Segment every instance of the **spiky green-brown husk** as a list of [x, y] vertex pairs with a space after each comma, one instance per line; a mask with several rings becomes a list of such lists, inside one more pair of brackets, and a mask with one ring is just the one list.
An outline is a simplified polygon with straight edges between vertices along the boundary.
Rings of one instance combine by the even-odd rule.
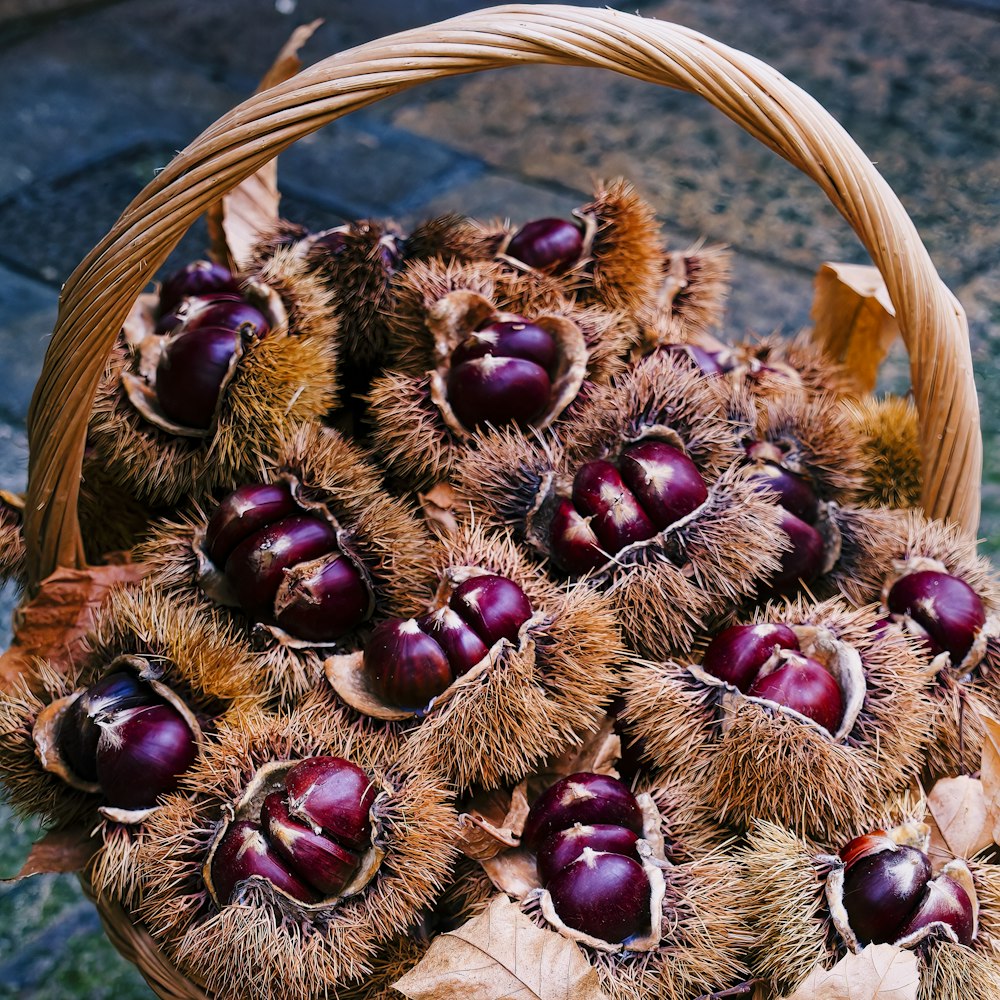
[[454, 213], [449, 213], [423, 221], [414, 228], [405, 241], [405, 257], [408, 262], [425, 261], [435, 258], [464, 261], [488, 260], [494, 257], [499, 244], [506, 234], [514, 228], [507, 223], [498, 222], [484, 224]]
[[866, 505], [900, 508], [919, 506], [922, 487], [922, 465], [918, 429], [918, 415], [913, 400], [903, 397], [887, 396], [882, 398], [866, 397], [844, 400], [844, 407], [854, 432], [859, 437], [862, 450], [867, 460], [859, 502]]
[[578, 744], [585, 733], [596, 730], [615, 690], [618, 666], [626, 656], [611, 602], [604, 595], [584, 587], [568, 592], [551, 582], [507, 537], [464, 526], [455, 537], [447, 540], [435, 561], [437, 578], [444, 579], [450, 569], [473, 566], [515, 581], [527, 596], [534, 612], [547, 617], [529, 636], [523, 648], [504, 650], [477, 684], [464, 686], [407, 732], [407, 756], [437, 768], [463, 790], [474, 784], [487, 788], [518, 781], [545, 758], [563, 752]]
[[[298, 427], [279, 439], [275, 453], [247, 481], [274, 481], [284, 473], [297, 479], [304, 501], [324, 504], [345, 532], [345, 540], [371, 576], [377, 616], [408, 617], [423, 609], [417, 594], [434, 587], [433, 573], [428, 564], [434, 538], [409, 504], [387, 493], [379, 473], [368, 461], [365, 453], [334, 430], [311, 424]], [[211, 512], [198, 511], [158, 526], [138, 554], [149, 565], [149, 578], [157, 585], [216, 621], [228, 620], [238, 635], [254, 631], [243, 614], [217, 605], [200, 589], [198, 560], [194, 547], [195, 530], [205, 525]], [[314, 686], [321, 677], [322, 663], [330, 648], [296, 648], [260, 637], [263, 646], [234, 668], [245, 683], [264, 696], [293, 697]]]
[[895, 628], [879, 636], [872, 627], [879, 616], [875, 608], [852, 609], [837, 598], [813, 606], [801, 599], [759, 609], [752, 621], [821, 626], [858, 651], [864, 666], [867, 688], [863, 709], [849, 735], [835, 744], [830, 735], [772, 708], [699, 681], [682, 662], [638, 663], [628, 670], [625, 716], [630, 729], [643, 739], [646, 752], [656, 766], [677, 780], [698, 787], [722, 821], [745, 828], [755, 820], [772, 821], [823, 840], [830, 829], [851, 827], [920, 773], [933, 710], [912, 641]]
[[78, 510], [81, 537], [88, 562], [95, 565], [103, 562], [103, 557], [109, 553], [129, 550], [141, 541], [157, 514], [149, 505], [138, 500], [116, 483], [102, 463], [92, 458], [85, 457], [82, 473]]
[[[327, 697], [308, 694], [293, 712], [271, 716], [253, 709], [230, 712], [204, 756], [184, 778], [184, 789], [195, 800], [173, 795], [147, 826], [135, 868], [139, 889], [136, 913], [181, 971], [204, 983], [210, 993], [224, 1000], [256, 995], [300, 1000], [323, 997], [368, 974], [378, 958], [379, 946], [406, 930], [433, 901], [449, 874], [455, 849], [450, 834], [456, 819], [439, 778], [432, 771], [398, 761], [398, 743], [386, 732], [375, 734], [347, 725]], [[295, 760], [319, 754], [345, 757], [394, 789], [378, 838], [387, 853], [375, 877], [362, 892], [312, 919], [293, 905], [279, 905], [266, 885], [246, 889], [241, 902], [218, 909], [211, 903], [201, 877], [202, 865], [215, 828], [227, 805], [236, 800], [261, 765], [273, 760]]]
[[174, 437], [146, 421], [133, 406], [120, 386], [121, 373], [133, 365], [129, 350], [121, 341], [115, 346], [97, 392], [87, 435], [97, 458], [113, 482], [138, 499], [149, 504], [173, 505], [188, 497], [198, 499], [217, 489], [232, 488], [252, 476], [262, 457], [272, 451], [278, 438], [300, 422], [321, 417], [332, 407], [336, 391], [337, 349], [334, 324], [330, 318], [328, 297], [317, 277], [306, 272], [290, 251], [282, 251], [264, 263], [255, 278], [287, 293], [286, 308], [299, 325], [296, 334], [285, 336], [274, 335], [248, 346], [224, 395], [215, 432], [209, 439]]
[[428, 949], [430, 942], [425, 930], [421, 925], [408, 931], [382, 947], [369, 962], [370, 971], [362, 980], [339, 987], [336, 992], [336, 1000], [399, 1000], [400, 994], [392, 985], [416, 966]]

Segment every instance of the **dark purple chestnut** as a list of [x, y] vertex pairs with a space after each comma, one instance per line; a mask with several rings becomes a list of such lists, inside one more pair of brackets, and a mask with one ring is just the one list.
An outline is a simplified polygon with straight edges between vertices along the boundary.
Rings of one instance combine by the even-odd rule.
[[226, 268], [213, 262], [199, 260], [186, 266], [166, 279], [160, 289], [158, 315], [162, 316], [173, 311], [185, 297], [202, 296], [217, 292], [238, 294], [240, 290], [239, 280]]
[[197, 302], [183, 318], [182, 330], [186, 332], [214, 328], [232, 330], [236, 332], [245, 340], [251, 339], [262, 340], [270, 331], [270, 323], [261, 311], [242, 299], [233, 300], [205, 299]]
[[169, 334], [178, 328], [194, 311], [206, 308], [209, 304], [223, 302], [240, 303], [245, 301], [239, 294], [226, 292], [215, 292], [199, 296], [184, 298], [176, 305], [172, 311], [160, 316], [155, 325], [154, 333], [161, 336]]
[[624, 827], [606, 824], [581, 825], [576, 824], [569, 828], [555, 832], [545, 839], [538, 851], [536, 860], [540, 881], [545, 886], [556, 873], [578, 859], [586, 848], [601, 853], [619, 854], [639, 860], [636, 845], [638, 837], [635, 832]]
[[257, 824], [247, 821], [237, 821], [230, 826], [217, 846], [211, 862], [211, 878], [216, 897], [224, 907], [233, 901], [240, 883], [254, 876], [265, 879], [297, 900], [308, 903], [318, 902], [318, 895], [291, 873], [268, 842]]
[[750, 696], [769, 700], [794, 710], [818, 723], [831, 733], [835, 732], [843, 719], [844, 709], [843, 696], [839, 686], [828, 670], [820, 663], [812, 658], [793, 653], [783, 664], [769, 674], [757, 677], [747, 692]]
[[432, 638], [445, 653], [454, 676], [461, 676], [488, 656], [488, 647], [471, 627], [451, 607], [443, 607], [418, 619], [419, 628]]
[[558, 218], [541, 218], [527, 223], [517, 230], [507, 245], [506, 254], [532, 268], [560, 273], [568, 269], [579, 260], [583, 249], [583, 239], [581, 230], [577, 225]]
[[954, 666], [960, 664], [968, 654], [986, 620], [985, 608], [981, 599], [965, 581], [945, 573], [928, 570], [902, 576], [891, 588], [888, 595], [888, 610], [895, 615], [906, 616], [922, 628], [926, 635], [932, 655], [947, 651]]
[[514, 582], [504, 577], [495, 575], [482, 575], [469, 578], [454, 588], [448, 604], [464, 622], [470, 626], [489, 648], [503, 637], [516, 644], [520, 627], [532, 616], [532, 607], [523, 590]]
[[371, 845], [372, 826], [369, 814], [377, 793], [373, 781], [360, 767], [342, 758], [327, 756], [305, 758], [286, 772], [285, 782], [290, 814], [318, 827], [350, 850], [364, 852]]
[[301, 514], [288, 517], [270, 524], [248, 537], [233, 550], [225, 564], [225, 573], [244, 611], [254, 617], [271, 617], [274, 597], [287, 569], [336, 550], [336, 531], [328, 521], [315, 515]]
[[703, 669], [710, 674], [736, 687], [744, 693], [748, 691], [763, 664], [771, 657], [776, 649], [799, 650], [799, 641], [794, 631], [788, 625], [767, 623], [754, 625], [735, 625], [724, 630], [714, 637], [707, 648], [702, 663]]
[[648, 440], [629, 446], [623, 451], [619, 464], [622, 479], [635, 496], [644, 511], [658, 530], [662, 530], [691, 513], [704, 503], [708, 495], [707, 487], [694, 463], [681, 451], [661, 441]]
[[567, 926], [610, 943], [620, 943], [650, 931], [651, 885], [642, 865], [633, 859], [618, 854], [598, 853], [585, 849], [581, 857], [556, 873], [547, 884], [556, 913]]
[[531, 806], [522, 835], [522, 843], [530, 850], [537, 852], [543, 841], [555, 832], [567, 829], [578, 823], [584, 825], [605, 824], [625, 827], [638, 835], [643, 833], [643, 816], [637, 800], [621, 781], [608, 775], [586, 772], [581, 772], [563, 778], [544, 791]]
[[519, 358], [487, 355], [452, 367], [448, 375], [448, 398], [453, 411], [464, 427], [471, 429], [487, 423], [497, 427], [512, 423], [523, 425], [529, 423], [544, 412], [551, 399], [551, 381], [545, 369], [531, 361]]
[[608, 461], [597, 460], [585, 464], [575, 474], [572, 491], [573, 505], [580, 513], [591, 517], [591, 527], [605, 550], [611, 553], [617, 553], [630, 544], [648, 539], [657, 534], [657, 529], [635, 496], [625, 484], [618, 469]]
[[815, 529], [790, 512], [782, 510], [780, 529], [789, 538], [791, 547], [780, 553], [780, 569], [770, 580], [767, 590], [769, 594], [780, 596], [790, 593], [803, 583], [808, 584], [822, 572], [824, 556], [824, 545], [822, 537]]
[[299, 510], [287, 482], [270, 484], [249, 484], [240, 487], [222, 500], [208, 523], [205, 533], [205, 547], [210, 560], [219, 567], [224, 567], [227, 559], [237, 545], [248, 537], [271, 523], [289, 516]]
[[900, 932], [916, 909], [932, 873], [931, 865], [926, 855], [915, 848], [892, 844], [891, 848], [863, 856], [845, 866], [843, 900], [851, 929], [863, 944], [893, 943], [901, 936]]
[[575, 575], [580, 575], [604, 565], [610, 557], [604, 551], [590, 524], [591, 520], [579, 514], [568, 499], [561, 499], [558, 504], [549, 528], [549, 543], [553, 562], [561, 571]]
[[952, 930], [960, 943], [967, 946], [972, 944], [975, 932], [973, 905], [964, 887], [948, 875], [942, 874], [927, 883], [924, 894], [912, 916], [900, 929], [895, 939], [899, 940], [935, 924], [943, 924]]
[[208, 429], [212, 424], [222, 388], [233, 358], [240, 345], [240, 336], [235, 330], [220, 328], [206, 328], [185, 332], [182, 325], [178, 332], [172, 335], [164, 346], [157, 365], [155, 389], [160, 408], [167, 418], [180, 426], [198, 429]]
[[153, 806], [159, 796], [175, 790], [180, 777], [193, 763], [197, 755], [195, 736], [187, 722], [173, 706], [162, 703], [136, 707], [117, 713], [112, 720], [100, 723], [102, 731], [97, 747], [96, 760], [97, 780], [110, 806], [126, 809], [141, 809]]
[[452, 353], [451, 363], [453, 367], [474, 359], [490, 355], [501, 357], [514, 357], [533, 362], [545, 370], [550, 378], [554, 378], [557, 359], [557, 351], [554, 338], [548, 331], [524, 319], [491, 322], [468, 335]]
[[416, 620], [393, 619], [381, 623], [374, 631], [366, 646], [364, 654], [364, 667], [373, 688], [385, 703], [401, 709], [415, 711], [426, 708], [429, 703], [452, 683], [453, 672], [446, 653], [434, 639], [423, 631]]
[[63, 716], [59, 726], [58, 742], [60, 750], [75, 776], [90, 782], [97, 782], [97, 748], [102, 730], [98, 721], [112, 719], [119, 713], [140, 706], [150, 705], [162, 701], [149, 686], [134, 674], [126, 671], [117, 671], [106, 676], [85, 690], [72, 704]]
[[288, 574], [289, 586], [278, 593], [275, 605], [275, 620], [278, 626], [297, 638], [310, 642], [334, 642], [357, 628], [369, 615], [371, 607], [371, 595], [367, 585], [358, 570], [342, 553], [334, 552], [325, 557], [294, 569]]
[[779, 505], [807, 524], [814, 525], [819, 517], [819, 501], [814, 491], [806, 478], [778, 464], [767, 462], [760, 462], [749, 478], [751, 482], [762, 489], [767, 489], [777, 493]]
[[274, 792], [266, 797], [262, 806], [260, 822], [271, 846], [287, 865], [291, 872], [324, 897], [336, 896], [347, 886], [357, 870], [360, 862], [360, 855], [345, 848], [331, 838], [315, 833], [311, 826], [298, 821], [290, 816], [287, 804], [281, 792]]

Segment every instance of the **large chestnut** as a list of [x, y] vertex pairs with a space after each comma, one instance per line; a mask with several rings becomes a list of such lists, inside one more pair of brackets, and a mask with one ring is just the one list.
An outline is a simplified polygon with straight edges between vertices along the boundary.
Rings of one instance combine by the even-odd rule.
[[799, 650], [798, 637], [788, 625], [766, 623], [753, 625], [735, 625], [724, 630], [714, 637], [707, 648], [702, 661], [703, 669], [710, 674], [736, 687], [746, 694], [762, 667], [777, 649]]
[[535, 269], [560, 273], [566, 270], [579, 260], [583, 249], [583, 238], [579, 226], [558, 218], [541, 218], [527, 223], [514, 233], [506, 248], [506, 254]]
[[496, 575], [481, 575], [468, 578], [454, 589], [449, 600], [449, 605], [477, 634], [488, 647], [503, 638], [516, 643], [520, 627], [531, 617], [532, 609], [527, 597], [518, 585], [509, 579]]
[[209, 429], [214, 418], [220, 394], [233, 358], [241, 343], [238, 331], [223, 327], [202, 328], [186, 331], [182, 324], [163, 347], [156, 369], [156, 394], [160, 408], [167, 418], [180, 426], [198, 429]]
[[616, 553], [633, 543], [649, 539], [657, 533], [657, 529], [635, 496], [625, 484], [619, 471], [612, 463], [602, 460], [595, 460], [582, 466], [575, 475], [572, 490], [572, 502], [577, 511], [591, 518], [591, 527], [602, 545], [609, 552]]
[[401, 709], [415, 711], [424, 708], [453, 682], [453, 673], [448, 657], [437, 641], [423, 631], [417, 621], [411, 620], [391, 620], [381, 623], [374, 631], [365, 648], [364, 663], [373, 688], [383, 701]]
[[295, 567], [285, 578], [291, 581], [286, 591], [279, 589], [275, 603], [275, 621], [278, 626], [300, 639], [311, 642], [326, 643], [340, 639], [358, 626], [367, 618], [371, 603], [369, 590], [357, 568], [340, 552], [332, 552], [304, 566]]
[[289, 516], [300, 510], [293, 498], [288, 483], [281, 482], [273, 484], [258, 483], [241, 486], [222, 500], [208, 523], [205, 533], [205, 547], [212, 562], [222, 569], [235, 547], [248, 537], [271, 523]]
[[684, 452], [661, 441], [651, 439], [627, 447], [623, 452], [619, 463], [622, 479], [635, 495], [645, 512], [658, 530], [663, 530], [694, 511], [706, 501], [708, 494], [707, 488], [696, 466]]
[[192, 306], [183, 319], [182, 326], [185, 331], [201, 330], [211, 328], [218, 328], [236, 331], [244, 342], [248, 340], [262, 340], [270, 331], [270, 323], [261, 311], [241, 298], [216, 298], [194, 300]]
[[372, 826], [369, 814], [376, 797], [376, 789], [371, 779], [360, 767], [342, 758], [327, 756], [318, 756], [302, 760], [285, 773], [285, 783], [290, 815], [308, 822], [352, 851], [363, 852], [371, 845]]
[[897, 939], [905, 938], [935, 924], [943, 924], [954, 932], [960, 944], [970, 945], [974, 938], [974, 912], [972, 903], [966, 891], [958, 882], [947, 875], [941, 874], [927, 884], [925, 892], [916, 910], [900, 930]]
[[595, 852], [618, 854], [640, 861], [636, 846], [639, 837], [635, 832], [624, 827], [604, 823], [588, 825], [576, 824], [568, 828], [554, 832], [544, 840], [538, 850], [536, 860], [539, 877], [544, 886], [556, 873], [579, 858], [586, 847]]
[[823, 665], [810, 657], [791, 653], [774, 671], [756, 678], [747, 692], [750, 696], [769, 700], [789, 708], [815, 721], [831, 733], [837, 730], [843, 718], [844, 710], [843, 695], [837, 682]]

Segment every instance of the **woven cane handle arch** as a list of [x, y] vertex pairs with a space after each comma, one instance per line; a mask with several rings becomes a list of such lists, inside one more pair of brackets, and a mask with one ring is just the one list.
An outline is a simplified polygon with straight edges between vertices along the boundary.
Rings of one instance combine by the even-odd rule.
[[850, 137], [819, 104], [764, 63], [683, 27], [608, 10], [516, 5], [484, 10], [368, 43], [329, 58], [236, 107], [194, 140], [137, 196], [112, 229], [76, 269], [64, 288], [56, 326], [29, 412], [29, 485], [25, 522], [31, 583], [36, 584], [56, 567], [84, 565], [76, 508], [88, 416], [101, 372], [132, 302], [193, 221], [215, 200], [299, 138], [342, 115], [425, 81], [492, 68], [543, 63], [598, 67], [701, 95], [752, 135], [814, 179], [858, 235], [885, 279], [911, 359], [911, 374], [921, 425], [925, 510], [976, 531], [983, 455], [965, 312], [939, 278], [914, 227], [895, 195]]

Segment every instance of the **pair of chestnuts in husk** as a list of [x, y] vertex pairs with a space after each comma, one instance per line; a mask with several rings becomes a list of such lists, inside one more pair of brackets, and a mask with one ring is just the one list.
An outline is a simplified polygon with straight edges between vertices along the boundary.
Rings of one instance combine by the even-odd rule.
[[373, 840], [370, 811], [377, 794], [371, 778], [358, 766], [344, 758], [319, 756], [302, 760], [285, 772], [283, 787], [265, 796], [258, 821], [242, 819], [231, 824], [215, 848], [211, 860], [212, 891], [221, 906], [233, 901], [239, 886], [254, 877], [264, 879], [290, 897], [303, 903], [315, 903], [338, 896], [352, 880]]
[[520, 627], [532, 616], [532, 607], [526, 595], [515, 582], [497, 575], [478, 575], [465, 580], [452, 591], [447, 605], [416, 619], [391, 619], [380, 624], [374, 631], [365, 649], [364, 664], [373, 688], [386, 704], [402, 709], [416, 711], [426, 708], [432, 699], [488, 656], [493, 646], [502, 640], [516, 644]]
[[97, 784], [109, 805], [123, 809], [145, 809], [153, 806], [160, 796], [176, 789], [180, 776], [191, 766], [197, 755], [196, 736], [183, 716], [133, 673], [118, 671], [106, 676], [79, 694], [61, 716], [56, 737], [60, 753], [77, 779]]
[[298, 505], [287, 482], [251, 484], [241, 487], [223, 499], [206, 527], [204, 542], [206, 555], [223, 574], [243, 612], [255, 620], [274, 624], [300, 640], [320, 643], [338, 640], [371, 616], [373, 602], [369, 587], [356, 566], [339, 548], [337, 530], [325, 516]]
[[241, 296], [239, 280], [221, 265], [198, 261], [179, 271], [165, 282], [160, 292], [156, 333], [165, 336], [156, 369], [155, 392], [163, 415], [180, 426], [202, 430], [210, 428], [217, 409], [219, 398], [235, 357], [243, 344], [266, 337], [271, 330], [267, 316]]

